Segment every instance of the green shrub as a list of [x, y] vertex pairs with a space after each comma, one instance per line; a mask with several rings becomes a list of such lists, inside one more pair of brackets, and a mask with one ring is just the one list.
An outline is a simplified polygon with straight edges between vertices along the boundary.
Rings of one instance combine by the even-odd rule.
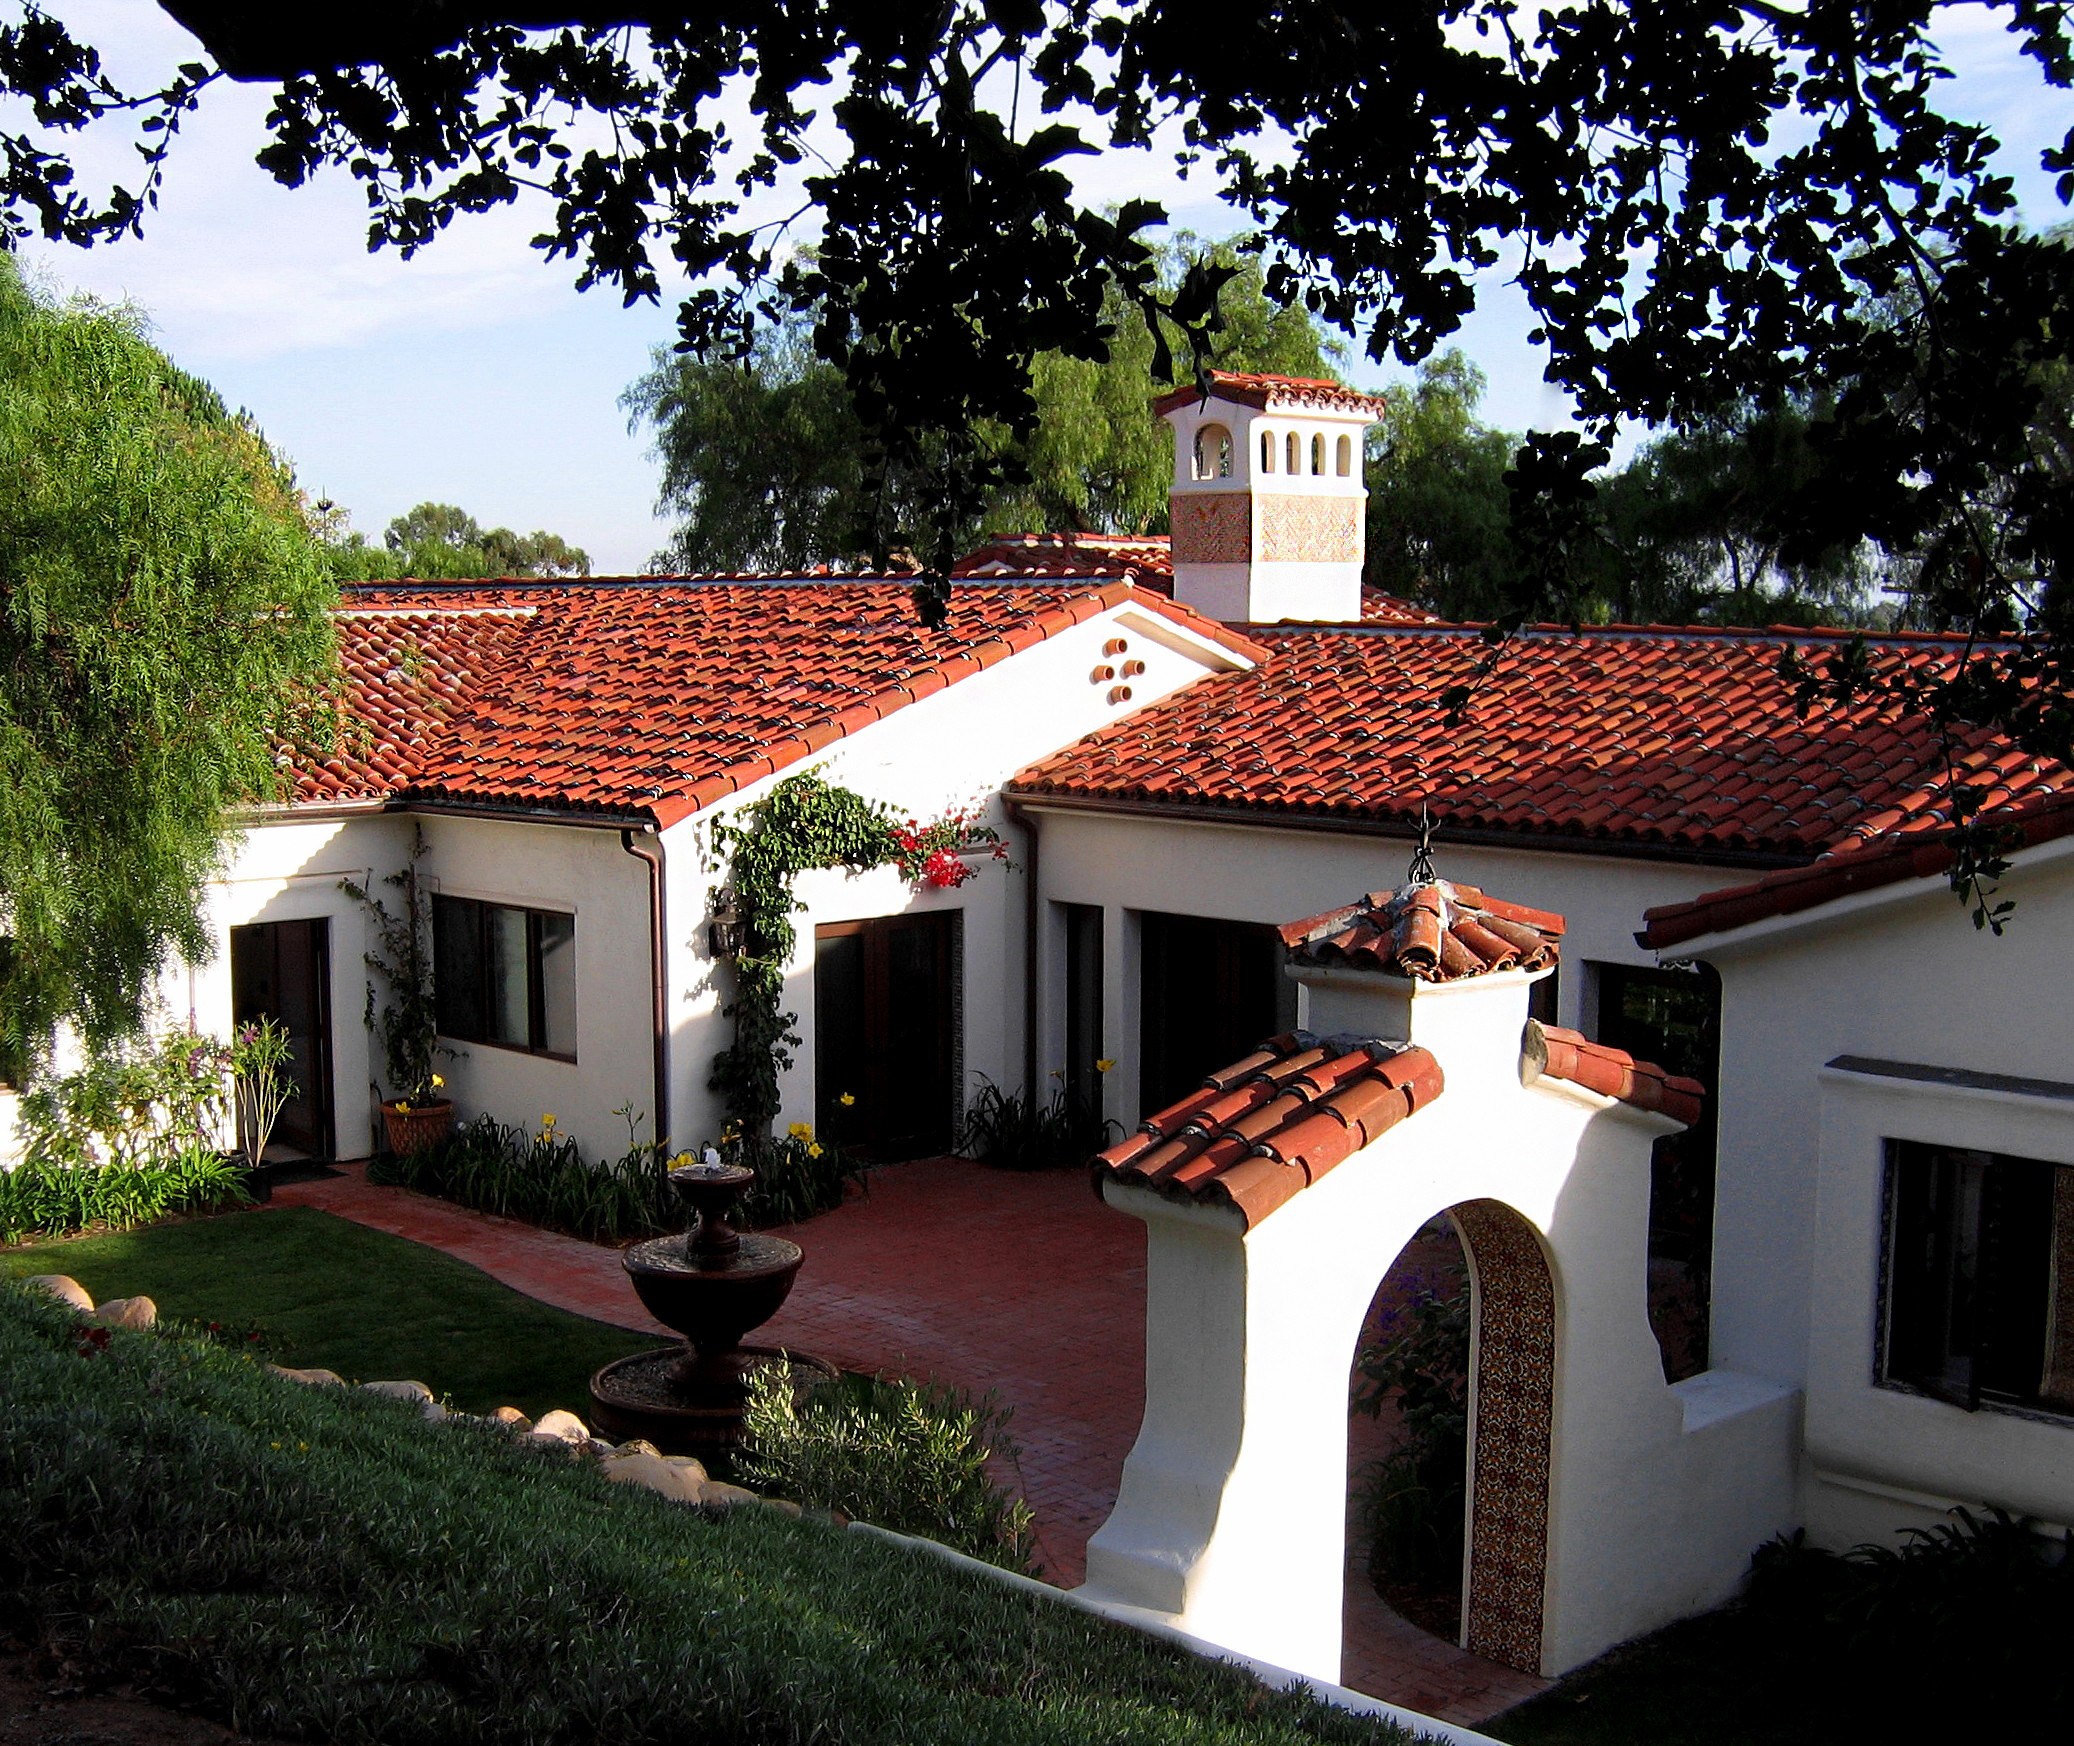
[[10, 1171], [0, 1171], [0, 1242], [15, 1243], [30, 1237], [61, 1236], [99, 1225], [121, 1230], [175, 1213], [206, 1213], [251, 1203], [243, 1164], [209, 1148], [194, 1148], [155, 1163], [117, 1164], [26, 1162]]
[[747, 1442], [735, 1461], [748, 1484], [807, 1505], [830, 1508], [877, 1526], [936, 1539], [978, 1558], [1024, 1572], [1030, 1568], [1032, 1517], [1027, 1505], [999, 1491], [985, 1471], [990, 1458], [1015, 1459], [1006, 1431], [1008, 1413], [991, 1398], [977, 1403], [955, 1389], [845, 1374], [798, 1397], [787, 1373], [767, 1365], [754, 1378], [745, 1427]]
[[74, 1318], [13, 1288], [0, 1302], [0, 1624], [54, 1638], [97, 1680], [137, 1679], [252, 1736], [353, 1746], [679, 1746], [1084, 1746], [1284, 1746], [1405, 1740], [1400, 1731], [1261, 1687], [1238, 1670], [869, 1538], [751, 1508], [711, 1519], [634, 1487], [610, 1484], [583, 1459], [522, 1443], [476, 1420], [430, 1425], [405, 1404], [356, 1390], [294, 1387], [220, 1347], [119, 1333], [84, 1358]]
[[[574, 1140], [560, 1134], [551, 1121], [531, 1133], [483, 1115], [461, 1126], [443, 1142], [413, 1154], [380, 1156], [370, 1165], [369, 1180], [414, 1189], [487, 1212], [599, 1242], [616, 1243], [685, 1230], [688, 1214], [666, 1177], [673, 1165], [690, 1162], [692, 1154], [667, 1155], [652, 1144], [633, 1141], [619, 1158], [588, 1163]], [[841, 1203], [847, 1182], [859, 1176], [854, 1165], [797, 1130], [787, 1139], [769, 1141], [754, 1164], [760, 1174], [736, 1210], [736, 1222], [750, 1229], [797, 1222]], [[731, 1136], [718, 1149], [731, 1161], [748, 1162]]]
[[1379, 1587], [1403, 1604], [1408, 1591], [1421, 1591], [1436, 1604], [1424, 1609], [1413, 1599], [1410, 1610], [1444, 1617], [1461, 1582], [1469, 1407], [1470, 1295], [1459, 1263], [1443, 1289], [1422, 1288], [1408, 1303], [1396, 1331], [1357, 1353], [1354, 1409], [1376, 1417], [1391, 1398], [1398, 1403], [1403, 1440], [1394, 1451], [1365, 1467], [1355, 1478], [1358, 1532], [1367, 1545], [1370, 1575]]
[[960, 1131], [958, 1149], [961, 1154], [998, 1167], [1018, 1170], [1079, 1166], [1103, 1149], [1120, 1130], [1083, 1099], [1060, 1087], [1041, 1107], [1028, 1092], [1006, 1092], [985, 1077], [971, 1102]]

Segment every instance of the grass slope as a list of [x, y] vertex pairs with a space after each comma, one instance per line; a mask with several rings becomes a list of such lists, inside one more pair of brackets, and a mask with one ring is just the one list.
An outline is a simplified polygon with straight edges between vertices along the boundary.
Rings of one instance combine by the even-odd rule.
[[75, 1277], [97, 1300], [148, 1294], [165, 1315], [227, 1324], [260, 1323], [276, 1340], [269, 1356], [281, 1364], [328, 1368], [355, 1380], [417, 1379], [472, 1413], [509, 1403], [534, 1416], [558, 1406], [586, 1415], [588, 1376], [603, 1363], [657, 1343], [653, 1337], [607, 1326], [539, 1303], [439, 1251], [305, 1207], [153, 1225], [121, 1233], [0, 1250], [0, 1278], [59, 1272]]
[[607, 1739], [620, 1746], [1251, 1746], [1404, 1741], [1401, 1731], [1281, 1693], [1132, 1631], [855, 1534], [753, 1508], [710, 1519], [636, 1488], [613, 1486], [581, 1461], [464, 1420], [429, 1426], [404, 1404], [358, 1392], [281, 1383], [249, 1360], [198, 1344], [119, 1334], [102, 1354], [80, 1357], [74, 1321], [17, 1289], [0, 1294], [0, 1622], [84, 1642], [88, 1664], [133, 1677], [253, 1734], [350, 1746], [568, 1746]]

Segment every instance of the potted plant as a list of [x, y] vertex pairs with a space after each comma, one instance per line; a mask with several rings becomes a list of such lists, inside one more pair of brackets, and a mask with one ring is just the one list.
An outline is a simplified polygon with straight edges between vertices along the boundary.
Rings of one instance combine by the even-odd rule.
[[364, 963], [387, 988], [389, 998], [377, 1014], [377, 986], [369, 981], [365, 1020], [382, 1045], [391, 1097], [381, 1105], [390, 1151], [408, 1156], [444, 1140], [452, 1126], [453, 1104], [443, 1094], [444, 1080], [434, 1068], [439, 1056], [454, 1054], [437, 1042], [437, 1022], [429, 909], [417, 865], [427, 851], [421, 828], [414, 825], [413, 849], [404, 869], [382, 880], [400, 894], [397, 910], [351, 880], [340, 881], [340, 888], [369, 911], [377, 947], [364, 955]]

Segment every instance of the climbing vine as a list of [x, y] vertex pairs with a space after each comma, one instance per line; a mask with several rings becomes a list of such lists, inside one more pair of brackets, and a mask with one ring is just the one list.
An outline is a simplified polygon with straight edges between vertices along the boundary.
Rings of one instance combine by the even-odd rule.
[[927, 823], [897, 819], [890, 809], [808, 773], [787, 778], [745, 814], [747, 823], [723, 822], [715, 827], [714, 846], [726, 858], [739, 931], [734, 957], [735, 997], [722, 1013], [734, 1020], [733, 1042], [715, 1056], [708, 1086], [723, 1097], [731, 1123], [751, 1150], [761, 1150], [781, 1109], [779, 1077], [791, 1064], [801, 1039], [793, 1027], [797, 1017], [782, 1007], [783, 980], [798, 939], [791, 917], [801, 906], [793, 891], [793, 880], [804, 871], [842, 867], [858, 872], [893, 863], [911, 884], [954, 888], [976, 875], [957, 850], [975, 842], [990, 843], [996, 858], [1006, 860], [1006, 848], [993, 828], [975, 823], [969, 809]]

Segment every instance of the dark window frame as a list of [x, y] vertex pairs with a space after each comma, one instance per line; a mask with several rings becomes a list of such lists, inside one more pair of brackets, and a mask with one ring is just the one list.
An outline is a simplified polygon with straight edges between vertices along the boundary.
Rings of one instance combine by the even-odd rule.
[[[1880, 1216], [1871, 1382], [1878, 1388], [1940, 1402], [1966, 1412], [1993, 1412], [2065, 1426], [2074, 1420], [2074, 1392], [2055, 1397], [2044, 1392], [2050, 1352], [2064, 1352], [2074, 1305], [2057, 1302], [2050, 1273], [2058, 1265], [2054, 1186], [2074, 1179], [2074, 1164], [1888, 1135], [1882, 1139]], [[1937, 1260], [1953, 1262], [1946, 1250], [1956, 1231], [1926, 1232], [1924, 1215], [1936, 1216], [1938, 1196], [1926, 1180], [1909, 1182], [1906, 1175], [1968, 1160], [1989, 1170], [2060, 1173], [2033, 1178], [2028, 1188], [2044, 1203], [2045, 1227], [2010, 1237], [1989, 1232], [1990, 1206], [1999, 1214], [2022, 1202], [2022, 1192], [2008, 1186], [1993, 1194], [1985, 1178], [1971, 1208], [1978, 1228], [1966, 1233], [1978, 1271], [1963, 1289], [1952, 1286], [1953, 1302], [1939, 1303], [1934, 1269], [1902, 1253], [1910, 1239], [1936, 1238]], [[2038, 1351], [2013, 1354], [2007, 1349], [2009, 1329], [1993, 1326], [1996, 1311], [2028, 1294], [2036, 1297]], [[1902, 1348], [1925, 1339], [1926, 1331], [1941, 1333], [1939, 1375], [1928, 1374], [1923, 1346], [1911, 1353]], [[1992, 1372], [2016, 1362], [2037, 1379], [2029, 1389], [2009, 1388], [2006, 1377]], [[2026, 1259], [2043, 1276], [2024, 1281], [2019, 1272]], [[2024, 1238], [2035, 1240], [2039, 1253], [2024, 1256]], [[1954, 1364], [1963, 1364], [1963, 1379], [1952, 1375]], [[1955, 1340], [1955, 1324], [1967, 1337]]]
[[[442, 933], [466, 913], [473, 933], [477, 986], [471, 993], [477, 1021], [470, 1029], [458, 1028], [451, 1022], [460, 1016], [457, 1000], [446, 991], [444, 973], [435, 974], [436, 1034], [454, 1041], [571, 1064], [578, 1062], [577, 1050], [562, 1051], [547, 1047], [546, 978], [543, 974], [543, 922], [566, 923], [573, 949], [576, 917], [573, 911], [536, 909], [527, 906], [440, 892], [433, 899], [434, 964], [439, 967], [449, 955], [442, 947]], [[491, 956], [486, 947], [489, 911], [508, 911], [525, 918], [528, 1042], [521, 1043], [487, 1034], [492, 1001], [490, 986]], [[572, 988], [570, 1026], [573, 1032], [578, 1025], [578, 1006]]]

